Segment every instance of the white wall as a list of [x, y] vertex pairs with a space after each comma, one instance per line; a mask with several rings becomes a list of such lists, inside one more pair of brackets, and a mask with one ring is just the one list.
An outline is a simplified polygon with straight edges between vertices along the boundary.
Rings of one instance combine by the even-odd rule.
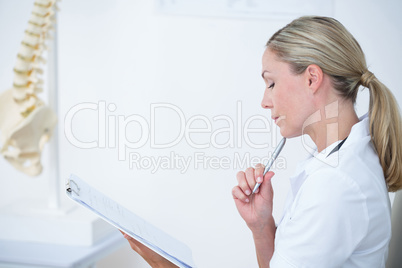
[[[197, 149], [184, 139], [173, 147], [162, 149], [151, 148], [149, 141], [139, 149], [126, 148], [127, 153], [136, 153], [148, 157], [169, 156], [171, 152], [184, 157], [194, 157], [194, 153], [203, 153], [208, 157], [227, 157], [230, 163], [228, 168], [194, 167], [194, 158], [190, 168], [181, 174], [180, 168], [161, 169], [154, 173], [149, 169], [130, 169], [128, 160], [118, 160], [118, 149], [107, 141], [104, 148], [82, 149], [71, 144], [64, 134], [64, 118], [73, 106], [87, 102], [97, 104], [102, 101], [117, 107], [114, 112], [106, 111], [106, 118], [116, 119], [120, 116], [140, 115], [150, 124], [150, 104], [169, 103], [181, 110], [188, 122], [192, 116], [203, 115], [212, 123], [212, 131], [228, 127], [224, 121], [213, 121], [214, 117], [220, 115], [230, 116], [238, 128], [237, 104], [240, 100], [242, 107], [242, 126], [252, 115], [261, 115], [269, 119], [270, 113], [259, 108], [264, 85], [260, 76], [261, 58], [265, 42], [278, 29], [290, 20], [272, 20], [199, 17], [162, 15], [155, 12], [153, 1], [88, 1], [69, 0], [61, 2], [58, 25], [59, 37], [59, 68], [61, 163], [61, 177], [65, 178], [71, 173], [78, 175], [109, 196], [185, 243], [192, 248], [195, 261], [199, 267], [257, 267], [251, 235], [237, 213], [231, 197], [231, 189], [236, 183], [235, 175], [239, 168], [234, 166], [234, 154], [264, 157], [280, 139], [277, 130], [273, 125], [268, 125], [269, 133], [250, 134], [250, 140], [257, 144], [268, 142], [269, 148], [257, 149], [247, 145], [243, 135], [239, 146], [237, 131], [234, 148], [217, 148]], [[365, 52], [370, 69], [393, 91], [402, 104], [402, 96], [398, 81], [402, 56], [402, 19], [399, 15], [402, 8], [400, 1], [357, 1], [335, 0], [335, 15], [356, 37]], [[0, 90], [10, 88], [14, 60], [33, 1], [29, 0], [15, 2], [0, 0], [0, 33], [6, 41], [1, 43]], [[47, 172], [37, 178], [27, 178], [11, 168], [4, 159], [0, 159], [0, 185], [8, 190], [0, 194], [0, 206], [19, 198], [33, 196], [32, 192], [47, 194]], [[279, 217], [288, 186], [287, 177], [291, 175], [296, 164], [306, 154], [299, 139], [289, 140], [276, 169], [275, 190], [275, 216]], [[88, 142], [98, 139], [98, 111], [86, 110], [77, 113], [73, 120], [72, 130], [77, 139]], [[158, 142], [173, 141], [180, 131], [181, 121], [173, 110], [166, 109], [157, 111], [155, 136]], [[100, 262], [99, 267], [148, 267], [127, 247]], [[141, 130], [138, 124], [132, 123], [125, 128], [128, 139], [137, 140], [141, 138]], [[211, 134], [191, 134], [191, 141], [198, 143], [209, 143]], [[367, 95], [363, 92], [356, 107], [362, 115], [368, 108]], [[220, 143], [227, 141], [227, 132], [218, 136]], [[252, 127], [263, 127], [262, 121], [253, 121]], [[192, 127], [206, 127], [199, 120]], [[113, 126], [109, 120], [107, 127]]]

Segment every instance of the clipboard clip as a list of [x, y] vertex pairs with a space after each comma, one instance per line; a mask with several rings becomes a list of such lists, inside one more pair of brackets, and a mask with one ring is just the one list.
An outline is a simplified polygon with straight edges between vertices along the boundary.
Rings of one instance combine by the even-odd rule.
[[[78, 196], [79, 196], [80, 188], [79, 188], [77, 183], [73, 180], [69, 179], [71, 180], [67, 181], [66, 186], [66, 191], [69, 193], [73, 192]], [[71, 187], [72, 184], [74, 184], [74, 187]]]

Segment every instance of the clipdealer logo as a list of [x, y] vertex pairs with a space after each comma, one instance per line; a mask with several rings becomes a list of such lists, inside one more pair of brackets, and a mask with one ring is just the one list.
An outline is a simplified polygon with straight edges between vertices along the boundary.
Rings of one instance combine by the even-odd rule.
[[[152, 174], [162, 169], [176, 169], [184, 174], [189, 168], [200, 169], [244, 169], [250, 166], [254, 166], [258, 163], [267, 163], [270, 154], [260, 157], [251, 156], [249, 152], [242, 152], [236, 151], [231, 155], [218, 156], [205, 154], [205, 150], [210, 148], [219, 149], [240, 149], [244, 146], [253, 149], [266, 149], [271, 152], [277, 142], [276, 130], [271, 128], [271, 123], [263, 115], [253, 115], [247, 118], [243, 118], [242, 104], [239, 100], [236, 104], [236, 112], [234, 118], [225, 114], [216, 115], [211, 118], [199, 114], [188, 117], [179, 106], [169, 103], [150, 103], [149, 117], [139, 114], [124, 115], [117, 113], [117, 106], [113, 103], [107, 103], [103, 100], [96, 103], [90, 102], [80, 103], [70, 108], [65, 117], [64, 124], [65, 137], [73, 146], [83, 149], [106, 148], [117, 150], [118, 161], [127, 161], [130, 169], [148, 169]], [[83, 112], [89, 112], [98, 118], [97, 131], [97, 138], [90, 140], [79, 139], [74, 133], [73, 121]], [[168, 141], [161, 142], [156, 136], [161, 130], [157, 122], [158, 116], [163, 113], [169, 113], [179, 123], [178, 128], [173, 131], [177, 134]], [[183, 142], [190, 147], [190, 154], [182, 155], [175, 152], [174, 148]], [[286, 169], [286, 160], [279, 156], [275, 163], [276, 169]], [[128, 128], [133, 126], [140, 127], [135, 140], [129, 134]], [[256, 139], [251, 139], [252, 134], [260, 134], [266, 137], [265, 142], [257, 143]], [[155, 150], [155, 154], [143, 155], [139, 152], [141, 148]], [[202, 143], [191, 137], [196, 134], [207, 137]], [[159, 149], [171, 149], [167, 155], [157, 155]], [[251, 127], [256, 122], [264, 126], [259, 128]], [[201, 124], [205, 127], [195, 127]]]

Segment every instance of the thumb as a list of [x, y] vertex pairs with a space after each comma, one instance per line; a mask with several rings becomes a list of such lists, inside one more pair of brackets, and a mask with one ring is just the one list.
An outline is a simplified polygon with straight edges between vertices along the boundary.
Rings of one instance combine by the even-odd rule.
[[271, 180], [275, 173], [271, 171], [268, 171], [264, 176], [263, 181], [260, 187], [260, 193], [265, 196], [272, 196], [273, 194], [273, 190]]
[[271, 171], [267, 172], [264, 176], [264, 183], [265, 181], [265, 180], [269, 179], [270, 181], [271, 179], [275, 174], [273, 171]]

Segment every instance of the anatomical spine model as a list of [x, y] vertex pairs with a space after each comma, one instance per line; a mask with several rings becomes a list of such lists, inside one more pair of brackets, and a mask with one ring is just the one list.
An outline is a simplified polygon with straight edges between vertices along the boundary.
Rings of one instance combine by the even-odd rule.
[[42, 170], [41, 160], [41, 153], [45, 144], [50, 138], [57, 121], [55, 113], [48, 107], [46, 107], [44, 103], [37, 95], [41, 91], [43, 82], [38, 76], [43, 73], [40, 64], [45, 62], [41, 55], [46, 48], [45, 41], [48, 38], [49, 30], [53, 28], [55, 7], [55, 0], [36, 0], [33, 9], [17, 58], [14, 70], [14, 74], [13, 87], [0, 94], [0, 141], [2, 145], [0, 152], [15, 168], [29, 175], [34, 176], [40, 174]]

